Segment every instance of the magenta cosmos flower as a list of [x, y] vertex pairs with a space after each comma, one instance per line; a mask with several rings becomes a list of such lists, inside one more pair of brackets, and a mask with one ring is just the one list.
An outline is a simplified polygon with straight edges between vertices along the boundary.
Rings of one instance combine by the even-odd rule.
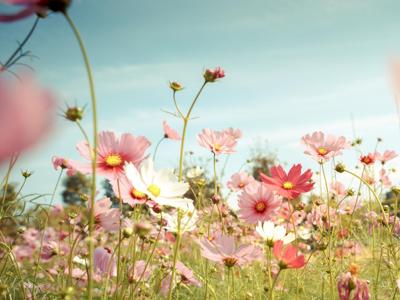
[[237, 192], [242, 190], [251, 183], [252, 183], [256, 180], [253, 177], [245, 172], [242, 171], [234, 174], [233, 174], [230, 180], [227, 184], [227, 187], [233, 191]]
[[0, 13], [0, 22], [11, 22], [23, 19], [35, 14], [45, 15], [49, 9], [55, 12], [65, 12], [72, 0], [2, 0], [3, 3], [10, 5], [20, 6], [21, 8], [20, 10], [14, 13], [10, 14], [6, 14]]
[[256, 181], [252, 182], [254, 183], [249, 184], [239, 196], [239, 200], [238, 204], [239, 208], [239, 214], [240, 218], [244, 219], [247, 223], [254, 224], [258, 223], [260, 221], [265, 221], [269, 220], [278, 213], [280, 207], [282, 203], [282, 201], [274, 195], [270, 189], [264, 184]]
[[68, 176], [72, 176], [76, 174], [76, 170], [72, 167], [67, 159], [61, 157], [55, 156], [52, 159], [53, 166], [55, 170], [58, 170], [59, 168], [64, 169], [66, 169], [66, 172]]
[[166, 121], [163, 121], [163, 125], [164, 137], [168, 139], [175, 140], [181, 140], [181, 137], [178, 132], [171, 128]]
[[288, 199], [292, 199], [296, 198], [303, 193], [310, 191], [313, 187], [314, 183], [310, 182], [313, 174], [311, 170], [307, 170], [302, 175], [302, 168], [301, 164], [294, 164], [287, 174], [281, 166], [275, 166], [271, 168], [271, 177], [268, 176], [260, 172], [260, 177], [263, 182], [268, 185], [268, 187], [275, 191], [280, 195]]
[[243, 266], [248, 264], [263, 257], [263, 252], [261, 248], [250, 244], [246, 244], [236, 247], [234, 237], [220, 234], [215, 239], [211, 241], [207, 238], [202, 239], [199, 243], [201, 248], [201, 252], [202, 256], [210, 260], [229, 267], [238, 266]]
[[210, 129], [206, 128], [197, 136], [197, 140], [200, 145], [201, 146], [211, 151], [216, 155], [223, 154], [230, 154], [235, 152], [235, 148], [237, 143], [236, 139], [229, 133], [225, 131], [214, 131]]
[[279, 266], [281, 269], [292, 268], [296, 269], [298, 268], [302, 268], [305, 264], [305, 260], [304, 255], [300, 254], [299, 256], [298, 252], [298, 249], [292, 245], [290, 244], [284, 246], [284, 242], [281, 240], [279, 240], [274, 243], [273, 251], [274, 255], [278, 261]]
[[225, 71], [220, 67], [216, 67], [214, 70], [210, 69], [206, 69], [206, 70], [203, 75], [204, 78], [206, 82], [214, 82], [218, 79], [225, 77]]
[[315, 132], [311, 135], [307, 134], [301, 140], [304, 145], [305, 145], [306, 149], [304, 153], [309, 155], [316, 160], [321, 163], [327, 161], [336, 156], [341, 155], [343, 150], [351, 146], [344, 136], [337, 137], [330, 134], [326, 135], [321, 132]]
[[22, 77], [20, 81], [8, 80], [4, 76], [0, 78], [0, 163], [14, 154], [18, 154], [36, 144], [48, 132], [51, 127], [55, 110], [55, 100], [49, 91], [43, 89], [36, 84], [31, 77]]
[[131, 182], [126, 176], [122, 176], [117, 180], [115, 179], [111, 181], [112, 186], [114, 192], [117, 197], [121, 197], [123, 203], [126, 203], [133, 207], [138, 204], [144, 204], [146, 203], [151, 205], [155, 203], [152, 201], [148, 201], [148, 198], [146, 194], [136, 189]]
[[[126, 163], [133, 163], [137, 168], [145, 157], [145, 153], [151, 143], [143, 136], [136, 137], [128, 133], [123, 133], [119, 139], [114, 132], [105, 131], [100, 133], [97, 151], [97, 172], [102, 175], [111, 180], [121, 177], [124, 173], [123, 168]], [[89, 161], [88, 163], [83, 163], [72, 161], [69, 163], [78, 171], [85, 174], [90, 174], [92, 170], [90, 147], [86, 141], [83, 141], [77, 145], [77, 150], [83, 157]]]

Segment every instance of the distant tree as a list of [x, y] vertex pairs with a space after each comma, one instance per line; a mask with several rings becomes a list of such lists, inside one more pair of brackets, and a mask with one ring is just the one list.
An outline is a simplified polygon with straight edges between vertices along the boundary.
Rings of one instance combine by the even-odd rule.
[[263, 143], [258, 143], [250, 150], [249, 165], [250, 168], [249, 173], [252, 174], [255, 179], [259, 180], [259, 176], [260, 172], [270, 176], [270, 171], [271, 167], [275, 165], [277, 161], [277, 157], [276, 153], [270, 150], [267, 142]]
[[112, 202], [114, 206], [118, 206], [119, 205], [119, 201], [117, 196], [116, 195], [110, 182], [108, 179], [106, 179], [102, 182], [102, 186], [104, 190], [104, 196], [108, 197]]
[[62, 194], [63, 202], [68, 205], [81, 205], [83, 201], [82, 200], [82, 195], [88, 195], [90, 192], [91, 181], [89, 177], [79, 173], [75, 175], [64, 178], [63, 185], [65, 188]]

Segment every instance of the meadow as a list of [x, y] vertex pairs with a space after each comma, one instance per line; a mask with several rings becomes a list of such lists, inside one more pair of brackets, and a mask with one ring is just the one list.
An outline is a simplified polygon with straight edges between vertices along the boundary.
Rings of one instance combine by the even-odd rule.
[[[229, 79], [229, 73], [219, 66], [206, 69], [198, 74], [203, 83], [191, 99], [182, 99], [183, 84], [173, 80], [169, 83], [170, 103], [164, 120], [155, 120], [153, 125], [159, 129], [160, 140], [151, 140], [140, 134], [140, 128], [126, 128], [126, 133], [98, 130], [98, 112], [103, 108], [97, 105], [95, 80], [84, 40], [68, 12], [71, 0], [4, 0], [7, 4], [17, 6], [19, 10], [12, 14], [0, 13], [0, 22], [15, 22], [28, 17], [37, 18], [26, 37], [0, 66], [0, 161], [2, 168], [0, 199], [0, 299], [266, 299], [398, 299], [400, 295], [400, 187], [395, 184], [397, 151], [385, 148], [385, 141], [377, 137], [375, 147], [364, 153], [362, 139], [335, 135], [316, 129], [297, 138], [306, 158], [313, 162], [313, 168], [308, 169], [298, 163], [283, 164], [278, 155], [259, 148], [231, 174], [226, 174], [230, 156], [234, 155], [246, 132], [227, 123], [225, 129], [213, 129], [202, 123], [204, 129], [193, 137], [187, 135], [198, 104], [212, 107], [212, 103], [202, 103], [203, 92], [210, 86]], [[65, 18], [81, 52], [91, 98], [89, 106], [69, 103], [59, 112], [55, 93], [41, 84], [36, 73], [24, 61], [32, 54], [26, 49], [39, 21], [44, 23], [49, 14], [57, 18]], [[54, 177], [48, 180], [48, 195], [25, 193], [24, 187], [33, 175], [29, 170], [18, 170], [15, 166], [24, 153], [41, 142], [52, 128], [54, 116], [76, 125], [76, 143], [64, 147], [76, 150], [82, 159], [77, 160], [56, 155], [48, 158], [50, 168], [54, 168]], [[165, 169], [158, 167], [158, 156], [165, 143], [177, 143], [179, 151], [168, 155], [176, 158], [177, 164]], [[394, 94], [400, 102], [400, 64], [394, 61], [388, 73], [392, 77]], [[205, 153], [205, 159], [187, 150], [187, 138], [196, 138], [199, 153]], [[168, 119], [179, 119], [181, 128], [172, 128]], [[353, 161], [344, 163], [342, 157], [344, 153], [352, 153]], [[10, 182], [11, 175], [20, 172], [20, 182]], [[87, 129], [81, 124], [84, 119], [90, 119], [91, 128]]]

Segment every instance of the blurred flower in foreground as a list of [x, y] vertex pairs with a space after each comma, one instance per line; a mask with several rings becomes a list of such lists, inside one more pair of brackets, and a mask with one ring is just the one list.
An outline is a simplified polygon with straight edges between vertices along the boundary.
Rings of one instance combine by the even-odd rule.
[[260, 177], [262, 181], [270, 188], [275, 191], [280, 195], [286, 198], [291, 199], [297, 198], [299, 196], [303, 193], [310, 191], [313, 187], [314, 183], [311, 183], [310, 180], [312, 177], [312, 170], [307, 170], [302, 174], [302, 164], [298, 164], [292, 166], [288, 173], [286, 173], [281, 165], [271, 168], [271, 177], [268, 176], [260, 172]]
[[2, 0], [2, 2], [9, 5], [22, 6], [21, 10], [11, 14], [6, 14], [0, 13], [0, 22], [11, 22], [23, 19], [31, 16], [32, 15], [37, 14], [41, 16], [45, 16], [49, 10], [56, 12], [60, 12], [65, 13], [72, 1], [73, 0]]
[[20, 81], [8, 80], [4, 77], [0, 77], [0, 163], [14, 154], [18, 154], [36, 144], [49, 130], [53, 120], [55, 110], [55, 101], [50, 92], [38, 86], [31, 77], [25, 76]]

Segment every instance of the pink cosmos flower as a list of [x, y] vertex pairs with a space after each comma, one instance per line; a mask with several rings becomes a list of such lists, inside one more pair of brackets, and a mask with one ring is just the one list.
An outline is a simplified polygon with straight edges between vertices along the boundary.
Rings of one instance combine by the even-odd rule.
[[99, 247], [94, 250], [94, 270], [101, 275], [104, 275], [109, 274], [112, 276], [116, 276], [117, 271], [116, 267], [116, 263], [114, 258], [112, 258], [112, 253], [110, 249], [102, 247]]
[[391, 160], [397, 157], [398, 155], [395, 151], [391, 150], [387, 150], [382, 154], [378, 152], [375, 152], [375, 159], [379, 161], [383, 164], [387, 163], [386, 162]]
[[346, 195], [346, 189], [343, 183], [339, 182], [340, 181], [336, 181], [331, 183], [331, 190], [333, 194], [339, 197], [342, 197]]
[[11, 5], [17, 5], [22, 7], [21, 10], [13, 14], [0, 14], [0, 22], [11, 22], [26, 18], [30, 16], [35, 14], [39, 14], [44, 15], [47, 11], [49, 9], [55, 12], [64, 12], [70, 4], [72, 0], [1, 0], [5, 3]]
[[329, 134], [327, 135], [321, 132], [315, 132], [311, 135], [308, 134], [302, 137], [301, 141], [305, 145], [306, 149], [304, 153], [310, 156], [319, 162], [323, 162], [327, 161], [336, 156], [341, 155], [343, 150], [351, 146], [344, 136], [337, 137]]
[[112, 208], [112, 203], [109, 198], [106, 197], [102, 199], [95, 202], [94, 209], [95, 222], [97, 227], [101, 227], [108, 231], [116, 231], [119, 229], [120, 217], [120, 212], [117, 208]]
[[31, 77], [22, 77], [20, 81], [8, 80], [3, 75], [0, 80], [0, 163], [14, 154], [17, 154], [35, 145], [50, 129], [54, 116], [55, 100], [48, 91], [43, 89], [37, 85]]
[[112, 186], [114, 192], [117, 197], [121, 196], [123, 204], [124, 203], [126, 203], [133, 207], [138, 204], [144, 204], [146, 203], [151, 205], [155, 202], [149, 201], [148, 202], [148, 198], [146, 194], [141, 192], [134, 188], [134, 187], [130, 180], [125, 176], [121, 176], [118, 180], [115, 179], [111, 181]]
[[298, 251], [298, 249], [292, 245], [290, 244], [289, 244], [284, 247], [284, 242], [280, 240], [274, 243], [273, 251], [274, 255], [279, 262], [279, 266], [281, 269], [292, 268], [296, 269], [298, 268], [302, 268], [305, 264], [305, 262], [304, 255], [300, 254], [299, 256]]
[[56, 156], [55, 155], [52, 159], [53, 166], [55, 170], [58, 170], [59, 168], [68, 170], [66, 172], [68, 176], [72, 176], [76, 174], [77, 173], [75, 169], [71, 166], [68, 160], [64, 158]]
[[368, 283], [365, 281], [358, 278], [350, 272], [346, 272], [339, 277], [337, 285], [340, 300], [350, 300], [351, 296], [351, 293], [354, 289], [353, 300], [370, 300], [369, 294]]
[[214, 82], [218, 79], [225, 77], [225, 73], [223, 69], [220, 67], [216, 67], [214, 70], [208, 69], [207, 68], [203, 75], [203, 76], [206, 82]]
[[273, 216], [277, 214], [282, 203], [280, 199], [274, 196], [271, 190], [269, 190], [265, 184], [255, 181], [253, 183], [249, 184], [243, 192], [239, 196], [239, 214], [240, 218], [244, 219], [247, 223], [251, 224], [255, 224], [261, 221], [265, 221], [270, 220]]
[[241, 130], [239, 129], [235, 129], [231, 127], [232, 128], [225, 129], [225, 131], [228, 135], [232, 136], [235, 140], [242, 138], [243, 135]]
[[227, 186], [230, 189], [235, 192], [243, 190], [247, 185], [255, 181], [255, 179], [250, 175], [243, 171], [233, 174], [230, 181], [228, 181]]
[[181, 140], [181, 137], [178, 132], [170, 127], [166, 121], [163, 121], [163, 123], [164, 137], [173, 140]]
[[51, 258], [59, 253], [59, 246], [57, 242], [53, 241], [49, 241], [49, 242], [43, 244], [42, 249], [42, 251], [40, 255], [42, 259], [47, 260], [51, 259]]
[[[100, 133], [97, 151], [97, 172], [102, 175], [111, 180], [121, 177], [124, 173], [123, 169], [125, 164], [131, 162], [137, 167], [138, 167], [145, 158], [145, 152], [150, 145], [150, 142], [143, 136], [136, 137], [128, 133], [122, 134], [119, 139], [113, 132], [106, 131]], [[91, 162], [91, 152], [87, 142], [83, 141], [77, 145], [77, 150], [83, 157], [89, 161], [88, 163], [83, 163], [70, 161], [70, 164], [78, 171], [84, 174], [90, 174], [92, 170]]]
[[129, 281], [132, 282], [145, 281], [149, 280], [150, 277], [153, 269], [153, 267], [149, 265], [146, 268], [146, 262], [142, 260], [138, 260], [135, 264], [133, 268], [132, 266], [129, 272]]
[[298, 197], [303, 193], [310, 191], [313, 187], [314, 183], [310, 182], [313, 174], [311, 170], [307, 170], [302, 174], [302, 164], [294, 164], [291, 168], [287, 174], [281, 166], [275, 166], [271, 168], [271, 177], [268, 176], [260, 172], [260, 177], [262, 181], [270, 188], [275, 191], [280, 195], [288, 199], [294, 199]]
[[209, 239], [205, 238], [200, 241], [199, 244], [201, 248], [201, 252], [202, 256], [210, 260], [229, 267], [238, 266], [243, 266], [248, 264], [263, 257], [263, 253], [262, 249], [256, 246], [250, 244], [246, 244], [236, 247], [234, 237], [225, 235], [218, 235], [214, 240], [210, 241]]
[[389, 187], [393, 184], [392, 183], [388, 175], [387, 174], [385, 169], [381, 169], [379, 173], [380, 181], [382, 183], [383, 187]]
[[214, 131], [208, 128], [204, 130], [197, 136], [197, 140], [200, 145], [205, 148], [208, 149], [216, 155], [223, 154], [230, 154], [235, 152], [235, 147], [237, 143], [236, 139], [235, 139], [229, 134], [225, 131]]
[[[182, 262], [178, 261], [177, 261], [176, 265], [176, 269], [177, 275], [181, 277], [180, 278], [176, 280], [180, 283], [182, 283], [186, 285], [190, 285], [198, 287], [199, 287], [203, 286], [201, 284], [196, 278], [192, 270], [185, 266]], [[172, 278], [172, 274], [168, 274], [162, 281], [161, 285], [161, 289], [160, 291], [162, 295], [167, 296], [171, 282]], [[176, 282], [175, 284], [174, 282], [174, 288], [175, 286]]]

